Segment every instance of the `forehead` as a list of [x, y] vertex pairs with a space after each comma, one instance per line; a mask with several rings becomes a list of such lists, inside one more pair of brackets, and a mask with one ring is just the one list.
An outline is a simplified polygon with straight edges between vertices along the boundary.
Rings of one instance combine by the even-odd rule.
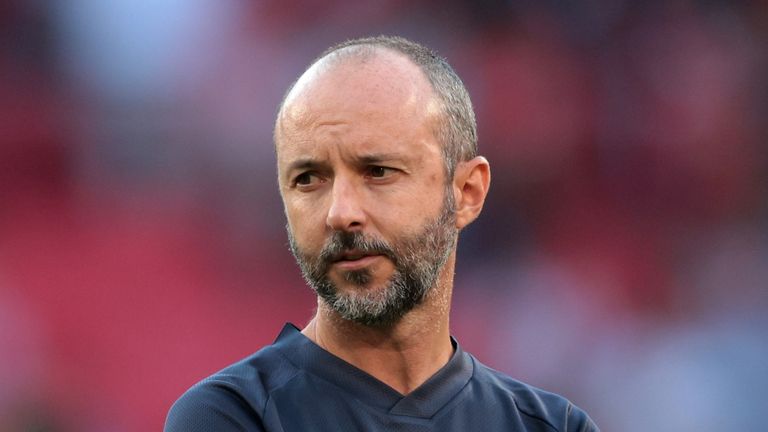
[[374, 54], [361, 57], [352, 56], [320, 61], [303, 74], [287, 97], [276, 123], [275, 137], [278, 156], [294, 143], [309, 139], [307, 135], [321, 132], [346, 131], [364, 135], [416, 133], [427, 129], [432, 136], [441, 111], [439, 102], [423, 72], [405, 56], [388, 50], [381, 50]]

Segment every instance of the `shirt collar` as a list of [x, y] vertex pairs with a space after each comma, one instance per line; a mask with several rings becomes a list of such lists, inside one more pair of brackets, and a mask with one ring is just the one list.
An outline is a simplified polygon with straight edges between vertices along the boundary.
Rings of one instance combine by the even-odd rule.
[[275, 347], [291, 362], [304, 371], [330, 382], [366, 404], [389, 412], [390, 414], [424, 418], [431, 418], [456, 395], [467, 384], [473, 373], [473, 363], [471, 357], [462, 350], [455, 339], [451, 336], [451, 341], [454, 347], [454, 353], [448, 362], [422, 385], [407, 395], [403, 395], [364, 371], [335, 356], [317, 345], [304, 335], [293, 324], [287, 323], [274, 343]]

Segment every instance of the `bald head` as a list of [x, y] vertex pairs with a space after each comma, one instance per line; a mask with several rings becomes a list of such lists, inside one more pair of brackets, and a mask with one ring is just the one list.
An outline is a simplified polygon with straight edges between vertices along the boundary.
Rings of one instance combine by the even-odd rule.
[[[447, 173], [452, 176], [457, 163], [471, 159], [477, 155], [477, 139], [475, 118], [470, 99], [464, 85], [447, 62], [425, 47], [402, 38], [381, 36], [348, 41], [330, 48], [317, 58], [288, 91], [279, 109], [275, 132], [275, 144], [279, 143], [283, 132], [282, 123], [289, 115], [292, 120], [298, 120], [297, 115], [308, 112], [314, 98], [310, 96], [316, 84], [332, 77], [340, 85], [349, 85], [350, 73], [372, 72], [382, 78], [391, 77], [390, 82], [369, 82], [374, 85], [368, 89], [380, 89], [386, 91], [358, 93], [373, 104], [379, 103], [377, 98], [388, 96], [389, 92], [410, 91], [414, 103], [418, 100], [426, 104], [425, 113], [434, 117], [431, 122], [436, 140], [440, 143]], [[342, 65], [352, 66], [341, 69]], [[298, 106], [296, 101], [304, 101]]]
[[[376, 47], [366, 47], [365, 53], [358, 55], [345, 55], [346, 48], [336, 52], [317, 61], [303, 74], [290, 91], [279, 114], [275, 130], [275, 138], [279, 150], [281, 141], [294, 141], [300, 138], [293, 132], [302, 130], [318, 120], [318, 116], [324, 113], [342, 119], [349, 115], [357, 115], [370, 119], [416, 120], [428, 127], [430, 134], [436, 138], [442, 115], [442, 107], [429, 82], [419, 68], [403, 55], [393, 51]], [[396, 124], [388, 127], [396, 133], [398, 128]]]

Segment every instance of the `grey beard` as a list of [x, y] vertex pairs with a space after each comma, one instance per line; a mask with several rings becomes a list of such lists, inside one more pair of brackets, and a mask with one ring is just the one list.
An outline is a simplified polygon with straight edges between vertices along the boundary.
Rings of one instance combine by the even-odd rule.
[[[306, 282], [327, 305], [344, 319], [373, 327], [383, 327], [390, 326], [398, 321], [408, 312], [421, 303], [434, 286], [455, 245], [458, 232], [455, 226], [455, 212], [452, 191], [448, 187], [440, 215], [426, 223], [418, 234], [394, 239], [392, 244], [359, 232], [334, 232], [318, 255], [312, 256], [299, 248], [292, 233], [288, 227], [289, 248], [295, 257]], [[378, 290], [366, 290], [366, 286], [374, 276], [369, 269], [345, 272], [345, 280], [360, 288], [350, 293], [342, 293], [327, 275], [334, 257], [349, 249], [356, 249], [368, 254], [384, 255], [393, 262], [395, 269], [385, 288]]]

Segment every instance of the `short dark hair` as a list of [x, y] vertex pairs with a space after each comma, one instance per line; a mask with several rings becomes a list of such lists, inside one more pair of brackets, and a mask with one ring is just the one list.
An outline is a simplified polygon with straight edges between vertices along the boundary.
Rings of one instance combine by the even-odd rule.
[[[436, 137], [440, 143], [449, 179], [453, 177], [456, 165], [460, 162], [469, 160], [477, 156], [477, 131], [475, 115], [468, 92], [461, 80], [447, 61], [432, 50], [422, 45], [398, 36], [377, 36], [348, 40], [328, 48], [307, 67], [306, 71], [319, 61], [328, 57], [335, 57], [339, 60], [355, 57], [367, 57], [375, 54], [376, 48], [388, 49], [403, 55], [412, 61], [425, 75], [442, 105], [442, 112], [436, 132]], [[289, 88], [281, 102], [278, 113], [282, 111], [287, 96], [294, 87], [295, 81]]]

